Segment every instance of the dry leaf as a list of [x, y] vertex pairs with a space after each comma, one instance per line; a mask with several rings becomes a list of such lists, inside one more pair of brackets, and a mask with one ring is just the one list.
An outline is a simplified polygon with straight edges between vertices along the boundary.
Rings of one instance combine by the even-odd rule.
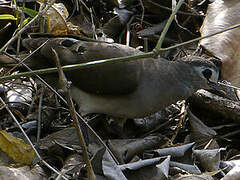
[[30, 145], [26, 144], [23, 140], [12, 136], [8, 133], [6, 131], [2, 130], [1, 132], [0, 130], [0, 149], [4, 152], [11, 158], [16, 162], [29, 165], [31, 164], [34, 157], [34, 152], [31, 147]]
[[50, 9], [49, 7], [49, 9], [44, 16], [47, 22], [47, 32], [50, 33], [58, 35], [66, 35], [68, 31], [68, 29], [67, 25], [66, 20], [69, 15], [69, 14], [65, 6], [61, 3], [54, 3]]
[[[239, 71], [240, 67], [240, 48], [239, 44], [240, 40], [240, 28], [238, 28], [201, 40], [200, 44], [215, 56], [220, 58], [223, 63], [221, 74], [223, 79], [230, 81], [234, 86], [240, 86], [240, 75]], [[237, 0], [226, 1], [219, 0], [212, 2], [208, 7], [207, 13], [201, 28], [201, 36], [205, 36], [225, 29], [229, 27], [240, 23], [240, 2]]]

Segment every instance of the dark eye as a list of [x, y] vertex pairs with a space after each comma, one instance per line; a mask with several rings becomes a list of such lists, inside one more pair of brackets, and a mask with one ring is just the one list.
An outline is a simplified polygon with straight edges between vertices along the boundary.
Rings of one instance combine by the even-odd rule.
[[209, 69], [204, 69], [206, 70], [202, 71], [203, 76], [208, 80], [210, 79], [212, 75], [212, 71]]
[[79, 46], [77, 50], [77, 53], [80, 54], [84, 54], [84, 53], [87, 49], [85, 47], [81, 46]]
[[61, 45], [66, 47], [70, 47], [75, 43], [73, 41], [69, 40], [65, 40], [61, 42]]

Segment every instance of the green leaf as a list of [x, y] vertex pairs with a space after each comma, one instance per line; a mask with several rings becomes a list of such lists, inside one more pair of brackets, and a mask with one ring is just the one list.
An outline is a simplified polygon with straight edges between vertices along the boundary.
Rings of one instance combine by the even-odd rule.
[[29, 22], [29, 18], [25, 18], [27, 19], [24, 19], [23, 24], [23, 26], [27, 24]]
[[0, 20], [17, 20], [17, 18], [10, 14], [1, 14], [0, 16]]
[[[31, 17], [35, 17], [38, 13], [39, 12], [32, 9], [27, 8], [25, 7], [23, 11], [25, 12], [23, 13], [25, 13]], [[22, 9], [22, 8], [21, 7], [21, 9]]]
[[[23, 26], [27, 24], [29, 22], [29, 18], [27, 18], [23, 20]], [[20, 28], [20, 24], [19, 23], [18, 28]]]
[[16, 0], [14, 0], [14, 3], [16, 10], [18, 6], [17, 7], [17, 3]]

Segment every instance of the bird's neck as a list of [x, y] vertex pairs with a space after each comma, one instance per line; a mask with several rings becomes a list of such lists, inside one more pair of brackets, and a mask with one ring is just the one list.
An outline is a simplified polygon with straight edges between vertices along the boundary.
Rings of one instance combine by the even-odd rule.
[[[143, 88], [150, 93], [147, 93], [149, 97], [148, 98], [149, 104], [153, 104], [155, 107], [154, 108], [158, 109], [174, 103], [179, 100], [188, 98], [195, 90], [191, 83], [186, 79], [184, 78], [192, 78], [190, 77], [186, 77], [185, 74], [188, 74], [186, 71], [189, 71], [189, 75], [191, 70], [187, 65], [187, 64], [176, 62], [164, 60], [159, 61], [157, 60], [153, 60], [153, 62], [144, 62], [146, 63], [144, 68], [148, 68], [148, 70], [143, 72], [145, 72], [145, 73], [143, 81], [146, 81], [145, 82], [141, 88]], [[154, 66], [150, 65], [146, 65], [149, 63], [150, 64], [154, 63]], [[157, 101], [162, 102], [160, 103], [156, 103]], [[183, 72], [183, 68], [184, 70], [185, 72]]]

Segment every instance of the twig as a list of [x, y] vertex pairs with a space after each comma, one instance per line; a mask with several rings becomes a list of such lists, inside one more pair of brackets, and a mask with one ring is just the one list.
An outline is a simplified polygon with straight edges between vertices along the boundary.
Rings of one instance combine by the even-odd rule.
[[36, 146], [38, 147], [40, 141], [41, 129], [41, 121], [42, 117], [41, 119], [42, 115], [41, 117], [42, 113], [41, 114], [42, 110], [42, 103], [43, 99], [44, 89], [42, 88], [39, 100], [38, 115], [38, 121], [37, 136], [37, 141]]
[[34, 151], [37, 157], [40, 161], [40, 163], [44, 164], [45, 165], [50, 169], [59, 175], [62, 175], [62, 177], [67, 180], [68, 179], [61, 174], [62, 173], [58, 171], [47, 163], [47, 162], [43, 160], [38, 152], [25, 132], [24, 130], [14, 115], [8, 106], [3, 100], [0, 96], [0, 101], [6, 109], [10, 115], [13, 119], [14, 121], [20, 129], [26, 139]]
[[[82, 69], [87, 68], [99, 66], [106, 64], [111, 64], [124, 61], [129, 61], [136, 60], [140, 58], [145, 58], [151, 56], [152, 56], [155, 54], [152, 52], [148, 53], [147, 53], [135, 56], [130, 56], [117, 58], [113, 58], [105, 60], [100, 60], [84, 63], [72, 65], [63, 66], [62, 69], [65, 71], [69, 71], [78, 69]], [[54, 68], [48, 68], [44, 69], [36, 70], [29, 72], [20, 73], [13, 75], [11, 75], [0, 77], [0, 83], [4, 81], [13, 79], [18, 78], [22, 76], [29, 77], [36, 75], [46, 74], [51, 73], [55, 73], [57, 72], [57, 68], [56, 67]]]
[[143, 23], [144, 18], [145, 10], [142, 0], [139, 0], [142, 10], [141, 21], [141, 26]]
[[[92, 128], [89, 124], [85, 122], [84, 118], [78, 113], [77, 114], [77, 115], [82, 122], [87, 126], [91, 133], [93, 133], [95, 136], [99, 141], [109, 152], [112, 156], [112, 157], [115, 161], [118, 165], [119, 163], [116, 158], [109, 149], [103, 141], [99, 136]], [[38, 75], [36, 74], [35, 76], [48, 88], [61, 99], [64, 103], [64, 104], [68, 105], [67, 101], [54, 89], [44, 80]], [[4, 54], [13, 59], [17, 62], [23, 62], [5, 52], [3, 52]], [[26, 64], [22, 63], [22, 64], [26, 69], [30, 71], [29, 73], [33, 72], [31, 68], [29, 68]], [[34, 53], [30, 53], [32, 54], [28, 56], [30, 56]], [[56, 71], [57, 73], [57, 68]], [[36, 52], [35, 50], [34, 52]], [[1, 76], [0, 78], [1, 79]], [[1, 84], [1, 81], [0, 82]]]
[[51, 50], [55, 53], [55, 58], [54, 58], [56, 65], [58, 69], [59, 79], [61, 87], [66, 97], [66, 101], [67, 100], [71, 116], [74, 121], [74, 124], [79, 136], [80, 142], [82, 149], [83, 156], [84, 160], [87, 165], [88, 173], [88, 179], [93, 180], [95, 180], [96, 179], [90, 160], [88, 156], [87, 149], [83, 134], [79, 123], [78, 120], [76, 113], [71, 96], [69, 91], [67, 79], [62, 69], [60, 64], [59, 59], [57, 52], [53, 49]]
[[50, 7], [54, 4], [55, 0], [53, 0], [50, 4], [45, 7], [41, 12], [39, 12], [37, 16], [36, 16], [27, 24], [17, 33], [0, 49], [0, 55], [8, 46], [9, 45], [16, 40], [19, 36], [21, 34], [25, 31], [26, 31], [26, 29], [43, 15], [45, 14]]
[[187, 114], [186, 107], [185, 103], [182, 103], [181, 112], [180, 113], [182, 114], [179, 119], [179, 122], [178, 122], [176, 130], [171, 139], [171, 143], [173, 144], [173, 142], [177, 136], [182, 126], [184, 120]]
[[173, 11], [172, 12], [171, 16], [169, 17], [167, 22], [162, 32], [155, 48], [154, 51], [156, 51], [156, 55], [157, 54], [159, 53], [162, 46], [163, 41], [165, 37], [172, 22], [179, 9], [184, 1], [185, 0], [180, 0], [177, 4]]
[[[62, 66], [63, 71], [69, 71], [79, 69], [89, 68], [99, 66], [106, 64], [111, 64], [121, 62], [126, 62], [135, 60], [139, 60], [145, 58], [154, 57], [156, 52], [150, 52], [137, 55], [114, 58], [107, 59], [103, 60], [98, 60], [85, 63], [78, 64], [72, 65]], [[182, 43], [165, 48], [161, 48], [157, 51], [165, 51], [169, 50], [186, 45], [194, 42], [197, 41], [220, 34], [224, 32], [232, 30], [240, 27], [240, 24], [236, 24], [225, 29], [202, 37], [196, 38]], [[30, 72], [20, 73], [13, 75], [6, 76], [0, 77], [0, 82], [13, 79], [18, 78], [22, 76], [30, 77], [31, 76], [37, 75], [50, 73], [57, 72], [57, 68], [47, 68], [45, 69], [37, 70]], [[5, 52], [3, 53], [14, 59], [17, 59]]]
[[17, 62], [16, 66], [15, 66], [8, 71], [11, 72], [19, 66], [22, 65], [26, 67], [27, 66], [23, 63], [32, 56], [42, 47], [50, 40], [47, 40], [36, 49], [26, 57], [24, 59], [20, 60], [16, 59], [18, 58], [13, 58], [13, 56], [9, 56], [9, 54], [5, 52], [3, 52], [4, 54], [13, 59]]
[[[131, 56], [127, 56], [123, 57], [113, 58], [102, 60], [98, 60], [85, 63], [78, 64], [72, 65], [62, 66], [63, 71], [69, 71], [79, 69], [89, 68], [99, 66], [106, 64], [111, 64], [121, 62], [126, 62], [135, 60], [139, 60], [145, 58], [154, 57], [156, 52], [152, 52]], [[16, 75], [12, 75], [0, 77], [0, 83], [4, 81], [5, 81], [21, 77], [22, 76], [30, 77], [31, 76], [37, 75], [50, 73], [57, 72], [57, 68], [47, 68], [45, 69], [37, 70], [29, 72], [14, 74]], [[165, 51], [169, 50], [186, 45], [194, 42], [197, 41], [220, 34], [227, 31], [235, 29], [240, 27], [240, 23], [235, 25], [231, 26], [215, 33], [210, 34], [205, 36], [193, 39], [182, 43], [165, 48], [161, 48], [157, 51]], [[4, 54], [5, 54], [12, 58], [16, 59], [16, 58], [4, 52]]]
[[[25, 7], [26, 0], [23, 0], [23, 4], [22, 8], [23, 10], [21, 12], [20, 27], [19, 29], [22, 29], [23, 25], [24, 13], [23, 11]], [[17, 44], [17, 55], [18, 55], [20, 50], [20, 46], [21, 34], [19, 34]]]
[[94, 23], [93, 14], [92, 8], [90, 8], [90, 13], [92, 26], [93, 38], [94, 39], [98, 39], [96, 31], [96, 27]]

